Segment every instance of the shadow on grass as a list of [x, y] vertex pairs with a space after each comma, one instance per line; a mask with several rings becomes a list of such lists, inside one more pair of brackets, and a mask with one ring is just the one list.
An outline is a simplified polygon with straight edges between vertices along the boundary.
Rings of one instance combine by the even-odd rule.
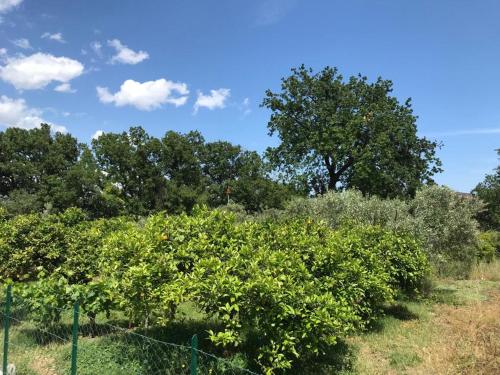
[[419, 315], [410, 310], [405, 304], [401, 303], [396, 303], [391, 305], [385, 306], [381, 308], [380, 315], [369, 323], [366, 328], [366, 331], [372, 333], [378, 333], [383, 331], [386, 327], [388, 323], [388, 319], [395, 319], [401, 321], [419, 320]]
[[[194, 333], [198, 335], [199, 345], [198, 362], [198, 374], [244, 374], [238, 367], [246, 368], [248, 363], [245, 359], [243, 354], [230, 353], [214, 346], [208, 339], [207, 331], [211, 329], [216, 330], [221, 329], [216, 323], [208, 321], [184, 320], [179, 322], [173, 322], [164, 327], [140, 328], [130, 330], [116, 329], [109, 334], [94, 338], [88, 336], [81, 339], [79, 343], [79, 361], [82, 365], [83, 371], [79, 370], [80, 375], [101, 373], [112, 374], [159, 374], [189, 374], [191, 359], [190, 341]], [[219, 358], [204, 354], [203, 352], [209, 353]]]
[[457, 289], [449, 287], [437, 287], [433, 289], [433, 290], [429, 297], [428, 297], [430, 301], [437, 303], [441, 303], [450, 305], [454, 305], [459, 304], [459, 300], [457, 294]]
[[349, 345], [343, 340], [339, 340], [336, 345], [324, 348], [325, 354], [308, 358], [296, 363], [290, 372], [294, 374], [315, 375], [337, 374], [350, 373], [353, 369], [357, 354], [357, 350], [353, 346]]
[[387, 315], [402, 321], [415, 320], [419, 319], [419, 316], [410, 310], [409, 311], [408, 307], [402, 304], [395, 304], [384, 308], [383, 312]]
[[[214, 356], [199, 353], [199, 374], [245, 374], [242, 368], [258, 373], [261, 371], [256, 361], [258, 350], [263, 344], [265, 338], [255, 332], [247, 332], [241, 345], [234, 349], [224, 349], [213, 344], [209, 339], [208, 330], [219, 331], [223, 329], [215, 320], [206, 320], [184, 319], [172, 322], [165, 327], [137, 328], [129, 329], [127, 320], [118, 319], [94, 324], [86, 322], [80, 326], [80, 332], [78, 348], [79, 375], [102, 373], [110, 375], [117, 374], [188, 374], [191, 358], [190, 340], [195, 333], [198, 337], [200, 350]], [[325, 355], [305, 357], [295, 364], [289, 373], [304, 374], [330, 374], [351, 370], [356, 356], [353, 348], [343, 341], [339, 341], [336, 345], [323, 348]], [[44, 346], [54, 343], [71, 343], [71, 323], [61, 323], [37, 327], [17, 327], [18, 332], [23, 334], [22, 341], [40, 346]], [[63, 370], [69, 363], [69, 351], [64, 349], [57, 363]]]

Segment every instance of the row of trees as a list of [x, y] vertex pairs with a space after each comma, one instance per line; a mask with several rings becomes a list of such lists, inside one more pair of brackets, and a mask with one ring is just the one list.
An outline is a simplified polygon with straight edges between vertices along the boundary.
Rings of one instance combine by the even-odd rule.
[[43, 125], [39, 128], [30, 130], [10, 128], [0, 134], [0, 194], [3, 206], [12, 214], [46, 211], [61, 211], [68, 207], [80, 207], [95, 217], [125, 214], [144, 215], [151, 212], [162, 210], [170, 212], [190, 211], [195, 204], [204, 202], [214, 207], [223, 204], [229, 199], [244, 205], [247, 210], [254, 211], [267, 207], [281, 207], [285, 198], [291, 195], [288, 187], [269, 179], [264, 161], [256, 152], [243, 150], [240, 146], [221, 141], [207, 143], [199, 132], [180, 133], [169, 131], [160, 139], [147, 134], [141, 127], [133, 127], [122, 133], [107, 133], [92, 141], [91, 147], [80, 143], [71, 134], [51, 133], [49, 125]]

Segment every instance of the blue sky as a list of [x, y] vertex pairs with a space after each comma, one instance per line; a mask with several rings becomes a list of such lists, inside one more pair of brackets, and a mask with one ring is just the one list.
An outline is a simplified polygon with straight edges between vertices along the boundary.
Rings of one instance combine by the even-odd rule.
[[461, 191], [468, 191], [498, 164], [494, 149], [500, 148], [500, 21], [500, 2], [495, 0], [468, 1], [464, 0], [416, 1], [381, 0], [321, 1], [282, 0], [153, 1], [111, 0], [0, 0], [0, 125], [29, 127], [42, 120], [55, 124], [87, 143], [97, 131], [122, 131], [133, 125], [142, 125], [150, 134], [161, 136], [166, 130], [187, 131], [198, 128], [208, 140], [224, 139], [260, 151], [277, 142], [267, 135], [268, 110], [258, 107], [266, 89], [278, 89], [281, 77], [286, 76], [291, 68], [303, 63], [316, 69], [329, 65], [338, 67], [345, 76], [361, 73], [374, 80], [378, 75], [394, 81], [394, 94], [402, 100], [412, 97], [420, 134], [444, 142], [439, 154], [445, 170], [435, 180]]

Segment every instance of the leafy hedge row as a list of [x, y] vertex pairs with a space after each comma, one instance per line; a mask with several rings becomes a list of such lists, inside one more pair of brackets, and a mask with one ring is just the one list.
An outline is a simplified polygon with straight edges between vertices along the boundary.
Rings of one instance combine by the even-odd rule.
[[[24, 296], [51, 318], [52, 307], [63, 307], [75, 300], [80, 300], [83, 308], [90, 316], [115, 309], [123, 310], [131, 321], [147, 325], [168, 323], [174, 316], [180, 303], [191, 301], [208, 316], [219, 320], [222, 329], [210, 333], [210, 340], [230, 351], [242, 344], [251, 335], [259, 337], [259, 349], [256, 360], [266, 373], [292, 368], [298, 362], [323, 353], [340, 338], [362, 328], [379, 313], [382, 305], [391, 301], [399, 291], [413, 292], [418, 290], [428, 271], [427, 259], [417, 242], [407, 235], [398, 235], [375, 226], [360, 226], [333, 231], [328, 225], [308, 219], [237, 223], [233, 214], [199, 208], [191, 215], [168, 216], [157, 214], [138, 224], [124, 219], [86, 221], [81, 218], [74, 220], [79, 212], [71, 211], [55, 216], [25, 216], [2, 222], [0, 226], [0, 255], [2, 276], [20, 280], [35, 280], [24, 284]], [[19, 264], [13, 259], [24, 259]]]
[[426, 252], [436, 273], [448, 276], [466, 276], [471, 267], [475, 263], [479, 242], [479, 232], [476, 218], [482, 207], [481, 201], [471, 196], [463, 196], [446, 187], [438, 186], [426, 186], [417, 191], [415, 198], [407, 201], [364, 196], [358, 191], [331, 192], [316, 198], [297, 198], [291, 202], [282, 214], [284, 217], [295, 216], [305, 216], [321, 218], [327, 222], [333, 229], [355, 225], [377, 225], [399, 233], [407, 233], [419, 241]]

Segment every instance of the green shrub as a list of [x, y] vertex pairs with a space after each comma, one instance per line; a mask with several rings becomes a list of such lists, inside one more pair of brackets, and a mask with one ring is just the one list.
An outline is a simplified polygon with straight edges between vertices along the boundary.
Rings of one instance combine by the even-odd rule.
[[314, 198], [296, 198], [289, 203], [286, 208], [286, 216], [303, 216], [323, 219], [333, 228], [339, 228], [346, 225], [377, 225], [391, 230], [405, 232], [414, 232], [414, 219], [410, 213], [409, 206], [405, 201], [397, 199], [383, 199], [376, 196], [367, 197], [357, 190], [348, 190], [340, 192], [329, 192], [321, 196]]
[[169, 216], [157, 213], [136, 224], [125, 218], [89, 221], [77, 210], [70, 210], [58, 215], [25, 215], [1, 222], [1, 256], [8, 260], [12, 257], [24, 261], [1, 263], [1, 271], [21, 281], [34, 280], [21, 286], [21, 294], [44, 323], [60, 319], [60, 311], [79, 300], [83, 311], [93, 320], [98, 313], [119, 309], [133, 322], [146, 326], [167, 323], [173, 319], [179, 304], [190, 301], [210, 318], [216, 319], [220, 327], [210, 332], [209, 339], [230, 353], [250, 337], [259, 337], [258, 349], [255, 360], [267, 374], [286, 369], [296, 370], [301, 363], [312, 362], [348, 334], [365, 327], [398, 292], [417, 292], [428, 272], [427, 260], [417, 241], [406, 234], [400, 234], [379, 226], [351, 224], [335, 231], [325, 223], [307, 218], [288, 218], [238, 221], [232, 212], [195, 208], [192, 215]]
[[34, 280], [40, 272], [52, 273], [63, 262], [65, 252], [67, 248], [67, 228], [57, 215], [30, 214], [17, 216], [0, 224], [0, 274], [3, 279], [11, 279], [15, 281], [23, 281]]
[[90, 222], [82, 210], [73, 207], [59, 214], [38, 214], [18, 215], [9, 220], [0, 221], [0, 278], [18, 281], [30, 281], [52, 275], [62, 276], [68, 279], [69, 283], [81, 283], [92, 279], [97, 273], [97, 252], [102, 242], [109, 233], [130, 224], [127, 218], [102, 219]]
[[495, 231], [487, 231], [483, 232], [479, 235], [478, 252], [478, 259], [482, 261], [489, 262], [493, 261], [495, 257], [500, 255], [500, 234]]
[[366, 226], [342, 230], [340, 233], [345, 236], [357, 236], [360, 240], [365, 256], [374, 256], [384, 260], [384, 268], [389, 275], [391, 284], [394, 289], [398, 289], [403, 292], [411, 294], [419, 293], [427, 281], [429, 269], [429, 263], [426, 254], [422, 251], [418, 241], [408, 234], [400, 234], [377, 227]]
[[281, 222], [257, 221], [236, 222], [234, 215], [220, 210], [210, 211], [198, 209], [192, 215], [166, 216], [160, 214], [149, 217], [142, 227], [137, 226], [113, 233], [106, 240], [102, 250], [102, 278], [108, 281], [116, 295], [116, 301], [132, 320], [140, 321], [144, 324], [164, 323], [174, 316], [177, 304], [189, 300], [195, 302], [202, 311], [218, 320], [224, 329], [210, 333], [210, 340], [229, 349], [239, 346], [250, 332], [257, 332], [260, 340], [257, 360], [265, 371], [290, 368], [297, 362], [322, 353], [339, 338], [362, 327], [379, 312], [381, 306], [393, 298], [398, 289], [415, 290], [426, 273], [427, 264], [425, 256], [415, 241], [379, 228], [363, 227], [335, 232], [325, 225], [306, 219], [293, 219]]
[[417, 234], [422, 240], [431, 262], [440, 275], [465, 276], [467, 275], [476, 258], [476, 252], [478, 237], [478, 224], [475, 218], [481, 207], [480, 201], [472, 197], [463, 197], [446, 187], [434, 186], [429, 186], [418, 191], [415, 198], [410, 204], [416, 221]]
[[287, 205], [285, 216], [304, 217], [311, 217], [323, 219], [333, 228], [352, 227], [359, 225], [378, 225], [389, 230], [402, 234], [408, 234], [421, 243], [427, 253], [435, 271], [441, 275], [465, 276], [474, 262], [476, 255], [478, 228], [475, 218], [481, 207], [480, 201], [472, 197], [464, 198], [446, 187], [434, 186], [420, 188], [413, 200], [405, 201], [397, 199], [384, 199], [364, 196], [358, 191], [329, 192], [316, 198], [296, 198]]

